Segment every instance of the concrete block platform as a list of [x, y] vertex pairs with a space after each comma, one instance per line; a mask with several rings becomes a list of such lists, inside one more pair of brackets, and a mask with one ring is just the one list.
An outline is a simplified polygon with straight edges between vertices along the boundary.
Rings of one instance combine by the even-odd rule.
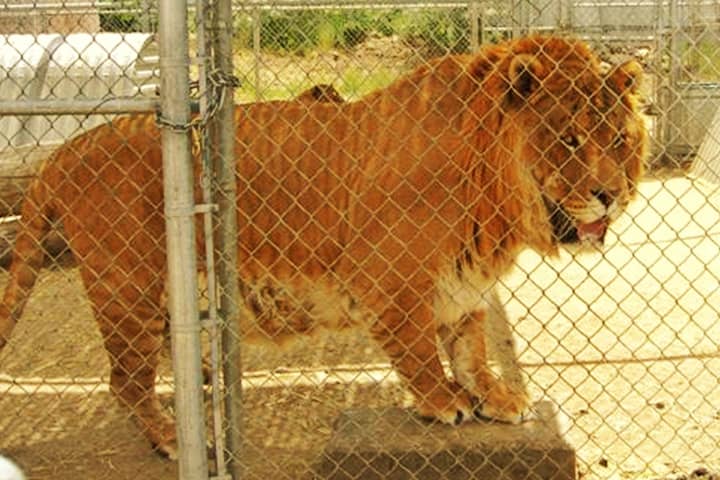
[[576, 454], [559, 433], [557, 415], [554, 406], [548, 402], [540, 402], [535, 405], [537, 418], [519, 425], [511, 425], [489, 422], [472, 422], [456, 427], [423, 421], [408, 410], [399, 408], [350, 410], [342, 413], [335, 422], [334, 431], [314, 469], [314, 478], [337, 480], [459, 480], [470, 479], [493, 480], [576, 480]]

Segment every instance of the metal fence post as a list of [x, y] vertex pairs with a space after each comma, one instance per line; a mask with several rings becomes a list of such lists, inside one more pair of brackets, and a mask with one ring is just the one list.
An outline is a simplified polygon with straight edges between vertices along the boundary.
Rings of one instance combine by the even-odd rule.
[[193, 171], [188, 132], [186, 127], [190, 120], [189, 81], [189, 60], [186, 4], [180, 8], [173, 0], [160, 0], [159, 7], [160, 67], [161, 75], [161, 109], [164, 120], [181, 128], [164, 128], [162, 134], [165, 212], [167, 239], [169, 296], [168, 303], [171, 321], [172, 352], [175, 383], [175, 396], [179, 457], [179, 478], [185, 480], [207, 479], [208, 474], [201, 366], [200, 324], [197, 303], [197, 278], [194, 223]]
[[479, 6], [477, 1], [470, 1], [468, 5], [468, 14], [470, 26], [470, 46], [472, 53], [477, 52], [482, 41], [479, 26], [480, 19]]
[[255, 101], [262, 101], [261, 80], [260, 70], [261, 62], [261, 30], [262, 16], [260, 8], [254, 8], [252, 11], [253, 38], [252, 42], [253, 46], [254, 64], [254, 79]]
[[[242, 377], [239, 322], [240, 311], [239, 307], [240, 289], [237, 268], [238, 262], [237, 191], [236, 175], [234, 106], [232, 85], [225, 85], [226, 93], [223, 97], [224, 101], [210, 125], [211, 144], [215, 147], [214, 156], [217, 202], [219, 209], [217, 221], [217, 270], [221, 311], [221, 337], [223, 356], [223, 376], [225, 388], [225, 416], [227, 422], [225, 426], [229, 470], [235, 480], [239, 480], [242, 476], [240, 453], [242, 437]], [[232, 46], [232, 0], [218, 0], [215, 4], [212, 28], [214, 65], [225, 78], [233, 75]]]

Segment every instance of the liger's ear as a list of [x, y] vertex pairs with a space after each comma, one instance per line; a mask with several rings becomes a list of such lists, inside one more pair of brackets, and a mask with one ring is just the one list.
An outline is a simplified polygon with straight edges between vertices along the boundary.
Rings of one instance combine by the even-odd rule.
[[539, 88], [543, 70], [542, 65], [535, 56], [528, 54], [518, 54], [511, 60], [508, 72], [508, 75], [511, 87], [510, 96], [516, 98], [525, 100]]
[[469, 67], [469, 71], [472, 77], [479, 83], [495, 68], [502, 58], [502, 56], [500, 52], [493, 50], [484, 50], [473, 58]]
[[626, 94], [637, 94], [639, 90], [642, 78], [643, 72], [642, 66], [635, 60], [630, 60], [615, 67], [610, 71], [606, 79], [606, 83], [618, 96], [622, 96]]

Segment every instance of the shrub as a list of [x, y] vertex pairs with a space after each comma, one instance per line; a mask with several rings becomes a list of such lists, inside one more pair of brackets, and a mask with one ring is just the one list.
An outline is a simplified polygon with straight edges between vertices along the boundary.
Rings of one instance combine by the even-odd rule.
[[470, 44], [470, 24], [466, 9], [457, 8], [443, 9], [411, 11], [404, 14], [402, 21], [398, 26], [398, 34], [405, 40], [418, 47], [426, 49], [432, 55], [439, 55], [447, 53], [458, 53], [468, 51]]
[[[261, 48], [274, 52], [297, 53], [303, 54], [316, 49], [343, 48], [351, 48], [365, 40], [369, 34], [384, 36], [397, 35], [404, 40], [416, 46], [426, 48], [433, 54], [467, 51], [470, 43], [470, 28], [466, 9], [460, 8], [450, 9], [414, 10], [401, 9], [379, 10], [329, 10], [265, 11], [261, 12]], [[252, 17], [248, 15], [236, 17], [235, 26], [237, 45], [247, 49], [252, 46]]]
[[100, 27], [102, 31], [115, 32], [131, 32], [154, 31], [157, 29], [157, 12], [155, 8], [148, 8], [147, 2], [140, 0], [121, 0], [110, 3], [102, 3], [99, 8], [99, 13]]

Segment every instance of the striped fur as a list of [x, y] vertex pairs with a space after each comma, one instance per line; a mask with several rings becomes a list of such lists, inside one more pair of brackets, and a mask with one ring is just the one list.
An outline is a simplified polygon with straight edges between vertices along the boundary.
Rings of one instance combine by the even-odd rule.
[[[477, 55], [445, 57], [425, 65], [387, 87], [354, 103], [270, 102], [236, 107], [239, 241], [239, 271], [248, 288], [243, 294], [251, 319], [240, 327], [246, 337], [281, 342], [300, 333], [362, 325], [377, 339], [416, 398], [419, 414], [455, 424], [476, 414], [511, 421], [521, 417], [528, 400], [491, 374], [486, 364], [483, 325], [485, 305], [482, 298], [494, 280], [510, 268], [522, 247], [554, 254], [561, 236], [597, 219], [586, 214], [598, 200], [620, 212], [628, 202], [641, 171], [646, 137], [633, 103], [638, 71], [629, 63], [605, 76], [587, 46], [578, 41], [536, 36], [484, 48]], [[23, 224], [16, 242], [10, 278], [0, 310], [0, 346], [6, 342], [22, 311], [43, 260], [40, 245], [54, 218], [62, 221], [105, 341], [112, 365], [111, 389], [131, 408], [148, 438], [164, 453], [174, 454], [174, 425], [159, 406], [154, 390], [157, 361], [166, 315], [162, 302], [166, 266], [159, 133], [151, 116], [120, 117], [61, 146], [30, 188], [23, 208]], [[447, 378], [438, 357], [438, 336], [453, 365], [454, 379]]]

